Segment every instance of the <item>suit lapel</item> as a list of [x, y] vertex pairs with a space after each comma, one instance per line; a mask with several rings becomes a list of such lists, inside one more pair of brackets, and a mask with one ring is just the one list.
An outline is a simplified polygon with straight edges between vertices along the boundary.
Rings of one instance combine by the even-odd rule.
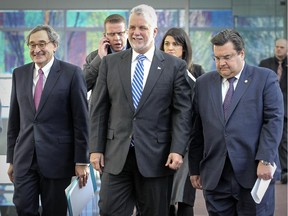
[[56, 59], [54, 59], [54, 62], [51, 68], [48, 76], [46, 80], [46, 82], [42, 93], [37, 113], [39, 113], [45, 104], [47, 100], [49, 95], [54, 87], [61, 73], [60, 72], [60, 62]]
[[215, 111], [218, 115], [218, 117], [223, 124], [224, 124], [224, 115], [222, 103], [222, 79], [220, 75], [216, 72], [213, 74], [213, 78], [209, 81], [212, 82], [208, 84], [210, 91], [212, 103], [212, 107], [214, 107]]
[[132, 96], [131, 77], [131, 69], [132, 53], [132, 49], [129, 49], [129, 51], [123, 51], [122, 60], [119, 64], [118, 67], [119, 76], [125, 93], [130, 107], [134, 112], [134, 108]]
[[29, 74], [29, 76], [23, 76], [28, 78], [26, 83], [28, 87], [29, 88], [24, 88], [26, 89], [29, 100], [29, 102], [33, 111], [36, 112], [36, 110], [34, 102], [34, 98], [33, 91], [32, 92], [33, 87], [34, 83], [33, 85], [34, 74], [35, 64], [33, 63], [31, 63], [31, 67], [28, 72]]
[[247, 65], [245, 65], [242, 72], [237, 84], [236, 88], [233, 95], [229, 109], [228, 110], [227, 119], [226, 123], [229, 119], [229, 118], [235, 109], [241, 98], [249, 86], [252, 79], [251, 77], [252, 73], [250, 73], [250, 70], [249, 70]]
[[162, 72], [164, 68], [164, 60], [165, 60], [163, 56], [159, 50], [155, 49], [154, 57], [153, 58], [149, 72], [145, 86], [143, 90], [142, 95], [139, 102], [136, 112], [141, 109], [141, 108], [149, 96], [158, 79], [162, 73]]

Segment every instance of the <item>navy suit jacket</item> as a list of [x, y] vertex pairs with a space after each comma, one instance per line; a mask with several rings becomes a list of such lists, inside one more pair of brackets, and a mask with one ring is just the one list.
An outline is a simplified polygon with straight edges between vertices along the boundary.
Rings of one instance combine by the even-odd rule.
[[15, 69], [13, 72], [11, 97], [7, 139], [7, 162], [13, 164], [14, 176], [23, 176], [30, 168], [35, 153], [39, 167], [41, 173], [48, 178], [65, 178], [75, 175], [75, 163], [89, 163], [88, 138], [88, 111], [86, 86], [82, 70], [77, 66], [55, 59], [48, 76], [43, 90], [37, 113], [35, 108], [32, 94], [34, 63], [30, 63]]
[[[281, 90], [282, 90], [284, 102], [284, 111], [286, 119], [287, 117], [287, 83], [288, 81], [287, 76], [287, 72], [288, 66], [287, 57], [283, 60], [282, 65], [282, 70], [283, 68], [282, 75], [280, 81], [279, 80]], [[276, 56], [272, 57], [262, 60], [259, 65], [261, 67], [265, 67], [270, 69], [277, 73], [278, 63], [278, 61], [276, 57], [274, 57]]]
[[228, 119], [224, 122], [224, 115], [222, 105], [222, 99], [221, 86], [222, 78], [216, 71], [207, 73], [199, 77], [196, 82], [195, 89], [195, 94], [193, 104], [193, 122], [192, 139], [189, 150], [189, 166], [191, 175], [200, 175], [202, 181], [203, 189], [209, 190], [213, 190], [217, 185], [221, 176], [227, 155], [229, 156], [236, 178], [240, 185], [245, 188], [252, 188], [257, 177], [256, 173], [258, 161], [263, 160], [272, 162], [277, 160], [278, 149], [283, 129], [283, 98], [276, 74], [270, 69], [256, 67], [245, 64], [244, 68], [240, 77], [232, 99], [228, 115]]
[[174, 174], [174, 171], [165, 166], [169, 153], [174, 152], [184, 155], [191, 131], [191, 89], [185, 77], [186, 69], [186, 62], [180, 59], [156, 49], [151, 66], [150, 70], [137, 110], [133, 107], [131, 84], [131, 72], [132, 48], [128, 50], [106, 56], [102, 60], [95, 90], [92, 92], [91, 111], [90, 151], [104, 154], [105, 164], [104, 171], [113, 174], [119, 174], [122, 170], [126, 160], [130, 146], [132, 136], [134, 137], [135, 151], [138, 167], [142, 175], [146, 177], [156, 177]]

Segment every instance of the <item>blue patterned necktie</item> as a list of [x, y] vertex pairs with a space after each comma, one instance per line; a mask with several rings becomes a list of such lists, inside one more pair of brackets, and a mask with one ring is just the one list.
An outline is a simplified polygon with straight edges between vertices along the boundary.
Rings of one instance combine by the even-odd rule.
[[142, 54], [139, 54], [137, 57], [138, 62], [137, 63], [134, 74], [132, 82], [132, 93], [133, 103], [136, 110], [141, 97], [143, 89], [143, 84], [144, 70], [144, 66], [143, 62], [146, 57]]
[[43, 87], [43, 78], [44, 74], [41, 68], [38, 71], [38, 75], [39, 77], [35, 87], [34, 98], [34, 102], [36, 110], [37, 112], [38, 108], [40, 101], [42, 93]]
[[227, 92], [223, 103], [223, 107], [225, 119], [227, 119], [227, 117], [228, 111], [227, 113], [232, 97], [234, 92], [234, 88], [233, 84], [236, 79], [237, 78], [234, 77], [227, 79], [229, 83], [229, 87]]

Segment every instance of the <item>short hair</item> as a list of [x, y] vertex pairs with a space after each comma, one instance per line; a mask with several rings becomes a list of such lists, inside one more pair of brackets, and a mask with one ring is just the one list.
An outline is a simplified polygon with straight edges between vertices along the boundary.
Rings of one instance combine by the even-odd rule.
[[157, 28], [157, 16], [156, 12], [154, 8], [148, 5], [142, 4], [131, 9], [130, 13], [130, 17], [132, 14], [141, 15], [148, 21], [147, 23], [153, 28]]
[[170, 28], [165, 34], [163, 38], [160, 46], [160, 50], [164, 51], [164, 47], [165, 39], [167, 36], [170, 36], [174, 38], [175, 42], [182, 45], [183, 49], [182, 59], [186, 61], [187, 65], [189, 71], [192, 71], [192, 47], [189, 36], [188, 35], [183, 28]]
[[218, 46], [222, 46], [228, 42], [232, 42], [234, 48], [238, 53], [245, 49], [245, 47], [243, 39], [239, 33], [235, 30], [231, 29], [224, 29], [218, 33], [211, 39], [211, 43], [214, 45]]
[[115, 24], [116, 23], [124, 23], [126, 26], [126, 21], [124, 17], [118, 14], [112, 14], [110, 15], [105, 19], [104, 24], [104, 28], [106, 31], [106, 24], [109, 23]]
[[35, 33], [39, 31], [43, 31], [42, 30], [46, 31], [50, 42], [51, 42], [55, 45], [58, 46], [60, 42], [60, 37], [58, 33], [49, 25], [44, 24], [42, 25], [38, 25], [32, 29], [29, 33], [26, 38], [26, 42], [28, 46], [29, 44], [29, 42], [31, 34]]

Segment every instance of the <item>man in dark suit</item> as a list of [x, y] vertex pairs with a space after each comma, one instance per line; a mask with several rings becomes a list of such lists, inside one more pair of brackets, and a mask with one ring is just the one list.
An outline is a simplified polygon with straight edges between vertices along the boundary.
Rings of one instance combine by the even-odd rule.
[[100, 40], [98, 45], [98, 49], [90, 53], [86, 58], [85, 65], [84, 63], [83, 70], [87, 85], [87, 89], [88, 91], [92, 90], [95, 85], [98, 76], [100, 64], [103, 57], [109, 54], [114, 53], [128, 49], [131, 46], [127, 40], [127, 34], [126, 23], [124, 17], [118, 14], [112, 14], [107, 17], [104, 22], [104, 31], [103, 36]]
[[275, 46], [274, 53], [275, 53], [274, 57], [272, 57], [262, 60], [259, 65], [260, 67], [264, 67], [272, 69], [274, 72], [278, 74], [278, 78], [283, 96], [284, 102], [284, 114], [285, 112], [284, 119], [283, 133], [282, 138], [279, 147], [279, 155], [281, 170], [281, 183], [286, 184], [287, 184], [287, 165], [288, 161], [287, 158], [288, 154], [287, 149], [287, 132], [288, 134], [287, 127], [287, 70], [288, 64], [287, 60], [288, 50], [288, 41], [285, 39], [279, 39], [275, 41]]
[[[206, 73], [198, 78], [195, 87], [195, 95], [193, 103], [193, 121], [192, 137], [189, 150], [189, 165], [192, 185], [198, 189], [203, 189], [207, 209], [210, 216], [219, 215], [273, 216], [274, 211], [274, 197], [275, 183], [273, 179], [273, 165], [278, 156], [278, 145], [281, 139], [283, 123], [283, 98], [276, 74], [269, 69], [251, 66], [245, 63], [244, 41], [238, 32], [234, 30], [226, 29], [217, 34], [211, 39], [217, 71]], [[260, 204], [255, 203], [250, 193], [257, 178], [268, 180], [272, 180]], [[227, 99], [231, 99], [228, 105]]]
[[[99, 206], [101, 215], [111, 215], [124, 216], [131, 215], [135, 203], [139, 214], [150, 216], [168, 215], [173, 177], [174, 172], [182, 165], [186, 146], [190, 136], [191, 128], [191, 89], [185, 78], [186, 68], [186, 63], [181, 59], [165, 53], [155, 48], [155, 37], [157, 33], [157, 16], [155, 11], [152, 7], [145, 5], [140, 5], [133, 8], [130, 14], [128, 32], [128, 38], [132, 48], [128, 50], [104, 57], [101, 64], [95, 90], [92, 94], [91, 113], [91, 135], [89, 140], [90, 148], [90, 160], [96, 170], [102, 173]], [[140, 71], [144, 73], [139, 85], [143, 85], [139, 92], [143, 91], [138, 104], [134, 93], [134, 77]], [[143, 57], [144, 71], [137, 67], [140, 63], [139, 56]]]
[[[88, 111], [85, 80], [81, 69], [74, 65], [58, 60], [54, 56], [59, 44], [59, 35], [49, 25], [38, 25], [27, 35], [27, 42], [30, 52], [30, 56], [33, 62], [17, 68], [13, 71], [12, 86], [7, 138], [7, 161], [10, 165], [8, 171], [9, 178], [14, 184], [14, 194], [13, 199], [18, 215], [38, 215], [39, 201], [39, 194], [41, 198], [42, 215], [67, 215], [67, 205], [65, 189], [70, 183], [72, 175], [77, 175], [80, 179], [80, 187], [86, 184], [89, 170], [87, 165], [89, 161], [88, 140]], [[40, 102], [34, 98], [41, 98]], [[42, 87], [38, 89], [40, 83]]]

